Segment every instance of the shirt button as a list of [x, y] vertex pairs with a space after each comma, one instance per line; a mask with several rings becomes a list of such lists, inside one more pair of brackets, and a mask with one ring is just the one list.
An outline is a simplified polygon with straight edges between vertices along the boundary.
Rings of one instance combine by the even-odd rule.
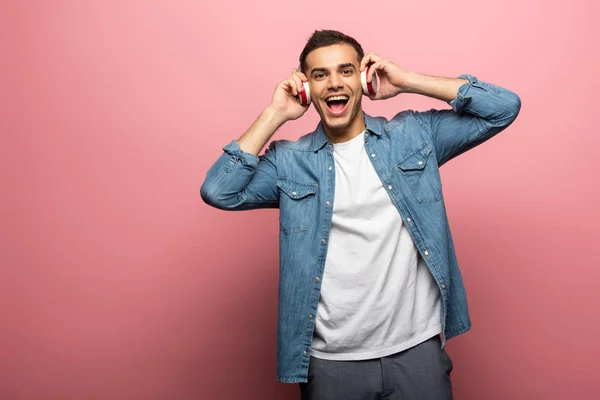
[[320, 282], [320, 278], [318, 277], [315, 278], [316, 282]]
[[429, 252], [427, 251], [424, 252], [425, 255], [429, 255]]
[[331, 203], [328, 201], [326, 202], [326, 206], [330, 206]]
[[304, 356], [307, 356], [307, 352], [305, 350], [303, 353]]
[[407, 222], [411, 222], [411, 218], [407, 218]]
[[332, 166], [330, 166], [329, 165], [328, 170], [332, 170]]
[[441, 285], [442, 289], [445, 289], [446, 285], [445, 287], [445, 284], [443, 284]]
[[388, 188], [390, 191], [392, 189], [392, 185], [389, 185]]
[[418, 164], [421, 165], [424, 163], [421, 161], [419, 161]]
[[297, 195], [297, 192], [294, 191], [293, 193], [292, 191], [292, 195], [295, 196]]
[[326, 243], [326, 240], [324, 239], [321, 240], [322, 243]]
[[374, 153], [372, 153], [371, 156], [373, 158], [377, 155]]
[[309, 319], [312, 320], [313, 319], [313, 315], [309, 315]]

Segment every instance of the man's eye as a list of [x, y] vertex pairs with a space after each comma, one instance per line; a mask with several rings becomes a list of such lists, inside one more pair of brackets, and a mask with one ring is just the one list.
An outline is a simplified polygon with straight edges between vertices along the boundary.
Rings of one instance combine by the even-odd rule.
[[325, 75], [321, 73], [317, 74], [316, 73], [315, 78], [321, 78]]
[[342, 72], [345, 74], [350, 74], [352, 71], [349, 69], [347, 69]]

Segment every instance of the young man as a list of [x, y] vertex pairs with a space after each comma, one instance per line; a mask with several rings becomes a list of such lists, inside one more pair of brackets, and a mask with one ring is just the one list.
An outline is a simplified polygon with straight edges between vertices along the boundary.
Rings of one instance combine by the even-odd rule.
[[[204, 202], [222, 210], [280, 208], [280, 270], [277, 357], [277, 379], [282, 382], [299, 383], [303, 399], [452, 399], [450, 376], [453, 365], [444, 348], [448, 339], [468, 331], [471, 327], [466, 298], [445, 210], [439, 167], [455, 157], [484, 142], [508, 127], [520, 112], [520, 98], [512, 92], [465, 74], [457, 78], [432, 77], [402, 70], [399, 66], [374, 54], [365, 55], [360, 45], [352, 38], [335, 31], [314, 31], [300, 57], [301, 70], [276, 86], [271, 103], [241, 138], [229, 142], [208, 172], [200, 191]], [[365, 114], [361, 106], [363, 96], [360, 74], [369, 65], [368, 83], [376, 72], [379, 78], [378, 93], [367, 95], [373, 100], [387, 99], [402, 93], [418, 93], [447, 102], [453, 109], [418, 112], [405, 109], [390, 120]], [[315, 130], [296, 141], [273, 140], [262, 156], [257, 155], [280, 126], [303, 115], [310, 106], [302, 106], [296, 98], [303, 89], [303, 82], [308, 82], [312, 103], [322, 119]]]

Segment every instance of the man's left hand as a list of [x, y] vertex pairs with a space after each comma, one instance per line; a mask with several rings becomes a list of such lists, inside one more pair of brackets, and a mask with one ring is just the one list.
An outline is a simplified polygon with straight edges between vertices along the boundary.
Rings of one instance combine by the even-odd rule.
[[380, 57], [372, 52], [363, 57], [360, 66], [360, 73], [368, 66], [369, 67], [369, 71], [367, 75], [367, 81], [369, 84], [372, 80], [376, 71], [379, 78], [379, 84], [376, 95], [367, 95], [372, 100], [379, 100], [393, 97], [403, 92], [402, 86], [406, 79], [407, 73], [389, 60]]

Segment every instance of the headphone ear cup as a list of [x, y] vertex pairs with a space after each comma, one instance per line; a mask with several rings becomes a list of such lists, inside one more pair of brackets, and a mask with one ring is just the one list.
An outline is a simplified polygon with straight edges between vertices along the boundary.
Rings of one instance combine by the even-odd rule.
[[[310, 104], [311, 102], [310, 89], [308, 83], [309, 82], [302, 82], [303, 84], [303, 88], [304, 90], [302, 92], [298, 93], [297, 97], [301, 105], [305, 106]], [[297, 72], [302, 72], [301, 65], [300, 63], [297, 68]]]
[[311, 102], [310, 88], [308, 82], [302, 82], [303, 84], [303, 88], [304, 90], [297, 95], [298, 99], [301, 105], [305, 106], [310, 104]]
[[375, 95], [377, 92], [377, 81], [378, 77], [376, 72], [374, 72], [372, 81], [371, 83], [367, 83], [367, 77], [370, 67], [366, 67], [364, 71], [361, 72], [361, 81], [363, 92], [366, 95]]

